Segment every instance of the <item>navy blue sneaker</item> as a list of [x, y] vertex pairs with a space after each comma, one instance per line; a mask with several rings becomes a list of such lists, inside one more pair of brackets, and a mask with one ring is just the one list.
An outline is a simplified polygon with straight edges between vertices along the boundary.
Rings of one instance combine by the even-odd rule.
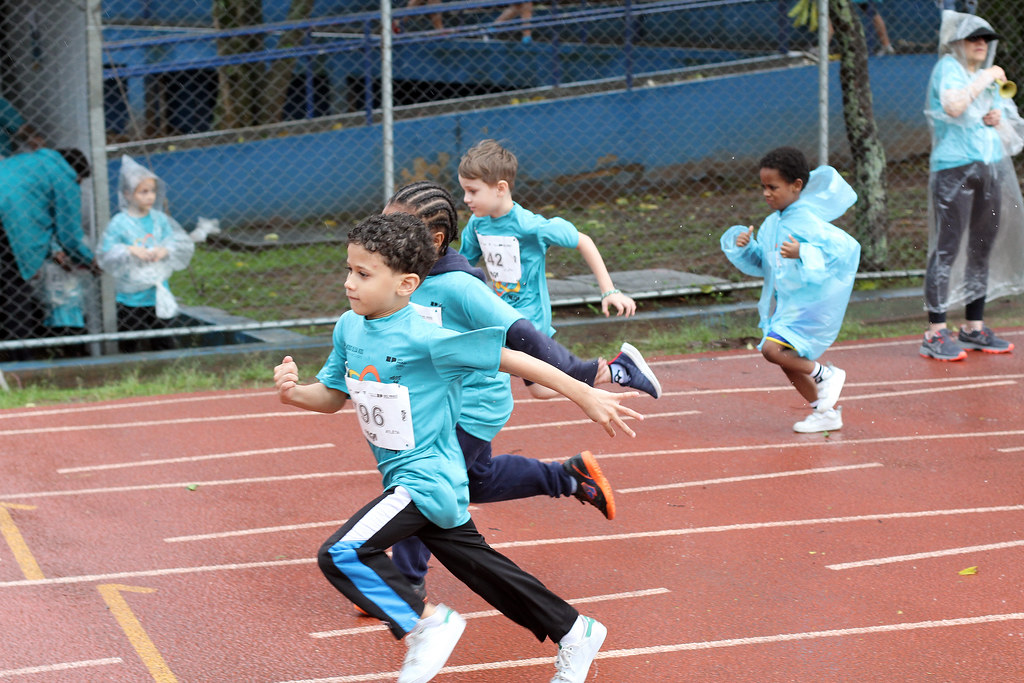
[[661, 385], [639, 351], [629, 343], [623, 343], [619, 353], [609, 363], [613, 382], [617, 384], [647, 393], [655, 398], [659, 398], [662, 392]]
[[584, 451], [573, 456], [562, 464], [563, 469], [577, 481], [577, 488], [573, 495], [583, 503], [588, 503], [596, 507], [609, 521], [615, 517], [615, 503], [612, 489], [597, 463], [596, 458], [588, 451]]

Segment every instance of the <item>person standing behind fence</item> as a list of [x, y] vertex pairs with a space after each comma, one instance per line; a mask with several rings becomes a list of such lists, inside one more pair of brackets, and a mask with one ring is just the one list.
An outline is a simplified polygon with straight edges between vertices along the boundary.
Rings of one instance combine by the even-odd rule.
[[804, 153], [788, 146], [769, 151], [760, 161], [760, 179], [766, 201], [774, 211], [762, 223], [755, 237], [753, 226], [734, 225], [721, 236], [721, 248], [730, 261], [745, 274], [765, 279], [758, 307], [761, 330], [765, 333], [758, 347], [766, 360], [779, 366], [799, 393], [807, 400], [814, 413], [793, 425], [794, 431], [805, 433], [839, 430], [842, 426], [841, 408], [835, 408], [847, 374], [842, 370], [816, 361], [835, 340], [841, 327], [859, 263], [860, 245], [852, 236], [828, 222], [841, 216], [857, 199], [856, 193], [832, 166], [822, 166], [810, 172]]
[[[167, 282], [172, 272], [186, 268], [194, 252], [194, 243], [177, 222], [161, 210], [167, 203], [164, 182], [154, 173], [127, 156], [121, 158], [118, 188], [119, 212], [111, 220], [102, 236], [98, 257], [99, 265], [115, 278], [118, 330], [125, 332], [167, 328], [179, 312], [179, 308]], [[153, 337], [147, 344], [135, 338], [121, 342], [121, 351], [128, 352], [149, 348], [156, 349], [175, 348], [173, 337]]]
[[[600, 253], [592, 239], [561, 218], [546, 219], [525, 209], [513, 200], [512, 193], [518, 168], [517, 156], [494, 140], [487, 139], [473, 146], [460, 161], [458, 175], [465, 202], [473, 214], [461, 235], [460, 253], [473, 265], [483, 257], [488, 274], [496, 291], [508, 304], [517, 309], [544, 334], [553, 337], [552, 313], [546, 278], [546, 253], [551, 244], [578, 249], [594, 274], [602, 293], [602, 310], [607, 317], [614, 306], [620, 316], [631, 317], [636, 311], [635, 301], [615, 288]], [[612, 382], [640, 390], [658, 398], [661, 394], [661, 386], [653, 372], [635, 347], [625, 342], [619, 354], [608, 363]], [[552, 398], [554, 394], [527, 382], [531, 394], [537, 398]]]
[[532, 43], [532, 30], [529, 26], [529, 22], [532, 17], [533, 9], [533, 2], [527, 2], [510, 5], [503, 10], [495, 20], [495, 24], [507, 22], [517, 18], [521, 18], [525, 22], [522, 31], [522, 43], [527, 44]]
[[[940, 30], [940, 56], [929, 81], [925, 113], [932, 131], [929, 192], [929, 248], [924, 291], [929, 325], [919, 349], [921, 356], [946, 362], [966, 359], [966, 349], [995, 353], [1010, 353], [1015, 345], [996, 336], [984, 323], [985, 300], [1024, 291], [1024, 213], [1019, 183], [1010, 157], [1021, 151], [1024, 124], [1011, 98], [999, 96], [998, 85], [1007, 78], [1002, 68], [993, 64], [999, 37], [987, 21], [974, 15], [944, 10]], [[965, 320], [956, 336], [945, 324], [949, 307], [965, 304]]]
[[45, 145], [45, 141], [41, 134], [30, 124], [26, 121], [19, 111], [6, 98], [0, 97], [0, 157], [8, 157], [18, 151], [18, 146], [24, 144], [32, 151], [38, 150]]
[[[38, 300], [37, 283], [49, 263], [59, 267], [92, 266], [94, 254], [86, 242], [82, 226], [80, 180], [88, 175], [88, 164], [80, 150], [41, 150], [18, 154], [0, 161], [0, 276], [0, 335], [4, 340], [27, 339], [42, 336], [44, 319], [51, 311]], [[26, 360], [32, 355], [20, 349], [7, 354], [13, 360]]]

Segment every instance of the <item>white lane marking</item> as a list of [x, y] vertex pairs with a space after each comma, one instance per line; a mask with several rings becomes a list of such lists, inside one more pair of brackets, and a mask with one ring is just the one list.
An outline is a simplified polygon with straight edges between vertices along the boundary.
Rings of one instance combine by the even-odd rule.
[[254, 455], [266, 455], [329, 448], [333, 448], [336, 444], [328, 443], [300, 445], [285, 447], [250, 450], [195, 456], [126, 462], [56, 469], [58, 474], [66, 474], [91, 471], [97, 471], [147, 466], [193, 462], [242, 457]]
[[882, 463], [864, 463], [864, 464], [795, 470], [721, 478], [697, 481], [682, 482], [642, 487], [615, 489], [615, 495], [622, 494], [653, 491], [678, 488], [684, 488], [716, 484], [742, 482], [784, 477], [820, 474], [868, 468], [883, 467]]
[[[565, 600], [570, 604], [576, 605], [606, 601], [629, 599], [662, 594], [670, 592], [666, 587], [592, 596]], [[383, 624], [376, 624], [369, 626], [309, 633], [311, 637], [319, 639], [366, 633], [387, 630], [387, 626]], [[497, 610], [484, 610], [460, 615], [467, 620], [498, 616], [502, 614]]]
[[[518, 425], [507, 425], [502, 428], [502, 432], [565, 426], [578, 425], [585, 425], [594, 423], [588, 418], [582, 418], [584, 419], [547, 422], [540, 423], [534, 422], [528, 424]], [[672, 412], [643, 414], [644, 421], [659, 418], [684, 416], [700, 414], [700, 411], [692, 410]], [[629, 416], [623, 415], [623, 419], [629, 421], [633, 421], [636, 419]]]
[[16, 669], [0, 670], [0, 678], [4, 678], [25, 675], [58, 671], [124, 663], [120, 657], [112, 658], [66, 662], [48, 665], [43, 665]]
[[1024, 446], [1018, 446], [1016, 447], [1001, 448], [995, 449], [999, 452], [1006, 453], [1012, 452], [1016, 452], [1024, 450]]
[[13, 493], [0, 493], [0, 499], [55, 497], [122, 492], [145, 491], [181, 488], [253, 484], [352, 476], [379, 475], [378, 469], [335, 472], [325, 472], [291, 475], [285, 475], [226, 480], [192, 481], [186, 481], [170, 483], [67, 490]]
[[243, 398], [265, 398], [269, 396], [276, 396], [277, 391], [262, 391], [256, 392], [222, 394], [203, 396], [192, 396], [176, 398], [159, 399], [111, 404], [86, 404], [57, 408], [32, 408], [16, 409], [0, 412], [0, 419], [28, 418], [102, 411], [123, 410], [139, 407], [150, 407], [220, 400], [235, 400]]
[[182, 536], [164, 538], [163, 540], [168, 543], [185, 542], [220, 539], [224, 538], [245, 536], [325, 527], [340, 527], [348, 520], [334, 520], [329, 521], [256, 528]]
[[198, 417], [161, 420], [136, 421], [120, 423], [109, 423], [63, 426], [52, 426], [35, 428], [0, 430], [0, 437], [7, 436], [38, 434], [49, 434], [80, 431], [116, 430], [130, 428], [204, 423], [284, 417], [312, 416], [324, 414], [308, 411], [300, 411], [240, 414], [219, 416]]
[[640, 451], [613, 453], [594, 453], [601, 459], [644, 457], [662, 455], [695, 454], [752, 450], [757, 449], [779, 449], [817, 447], [833, 447], [857, 445], [935, 440], [1012, 436], [1024, 435], [1024, 430], [1002, 430], [989, 432], [970, 432], [939, 434], [918, 434], [907, 436], [877, 437], [858, 439], [825, 439], [820, 437], [811, 441], [784, 442], [692, 448]]
[[[702, 527], [672, 529], [581, 537], [551, 538], [499, 543], [491, 543], [491, 547], [498, 549], [562, 544], [657, 538], [734, 531], [797, 527], [814, 525], [897, 519], [905, 519], [1001, 512], [1015, 512], [1024, 511], [1024, 504], [981, 508], [966, 508], [896, 513], [886, 513], [839, 517], [752, 523]], [[296, 559], [132, 571], [114, 573], [0, 582], [0, 588], [85, 583], [100, 581], [104, 582], [129, 578], [150, 577], [285, 566], [314, 563], [316, 558]]]
[[964, 554], [1024, 546], [1024, 540], [980, 545], [925, 552], [859, 561], [826, 565], [826, 569], [841, 570], [917, 560]]
[[[827, 638], [854, 636], [928, 629], [978, 625], [982, 624], [1024, 620], [1024, 612], [1017, 612], [940, 620], [878, 625], [874, 626], [757, 636], [709, 641], [687, 642], [646, 647], [611, 650], [598, 652], [596, 659], [615, 659], [690, 651], [696, 651]], [[439, 674], [497, 670], [538, 666], [551, 666], [553, 657], [540, 657], [521, 660], [510, 660], [444, 667]], [[312, 679], [297, 679], [282, 683], [357, 683], [397, 678], [398, 672], [379, 672], [375, 673]]]
[[[871, 394], [861, 394], [854, 396], [844, 396], [842, 400], [845, 402], [860, 400], [916, 395], [928, 393], [934, 393], [934, 388], [924, 388], [923, 389], [883, 392]], [[995, 381], [984, 383], [977, 383], [959, 386], [945, 387], [941, 390], [945, 393], [957, 391], [978, 389], [1017, 384], [1016, 380], [1006, 380], [1002, 381]]]

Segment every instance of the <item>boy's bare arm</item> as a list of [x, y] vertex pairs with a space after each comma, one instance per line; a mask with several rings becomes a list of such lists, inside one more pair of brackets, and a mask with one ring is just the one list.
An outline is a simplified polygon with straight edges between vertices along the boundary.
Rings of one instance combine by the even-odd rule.
[[610, 312], [610, 307], [614, 306], [618, 315], [628, 317], [634, 315], [636, 311], [636, 303], [632, 298], [616, 290], [599, 250], [591, 238], [583, 233], [579, 233], [577, 248], [592, 271], [602, 292], [601, 310], [607, 318]]
[[615, 436], [615, 424], [630, 437], [635, 437], [635, 432], [627, 426], [624, 420], [626, 416], [642, 420], [643, 415], [621, 404], [624, 399], [640, 397], [638, 392], [628, 392], [614, 393], [592, 387], [571, 377], [555, 367], [521, 352], [503, 348], [501, 354], [501, 370], [547, 387], [570, 399], [580, 407], [588, 417], [604, 427], [610, 436]]
[[281, 363], [274, 368], [274, 381], [281, 403], [321, 413], [335, 413], [346, 404], [347, 396], [344, 392], [330, 388], [320, 382], [304, 385], [298, 384], [299, 377], [296, 363], [291, 356], [285, 356]]

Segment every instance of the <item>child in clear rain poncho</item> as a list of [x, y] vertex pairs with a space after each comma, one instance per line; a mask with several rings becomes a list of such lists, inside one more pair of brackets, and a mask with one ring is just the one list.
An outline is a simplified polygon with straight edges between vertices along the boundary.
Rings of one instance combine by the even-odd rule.
[[[963, 360], [968, 348], [993, 353], [1008, 353], [1014, 345], [995, 336], [983, 321], [986, 300], [1024, 291], [1024, 209], [1018, 181], [1011, 158], [1024, 147], [1024, 124], [1012, 99], [999, 90], [1007, 75], [994, 61], [999, 37], [988, 22], [974, 15], [944, 10], [940, 30], [939, 59], [932, 72], [928, 88], [925, 113], [932, 130], [932, 149], [930, 158], [928, 259], [925, 281], [925, 297], [929, 326], [919, 350], [922, 356], [944, 361]], [[947, 309], [964, 304], [966, 322], [956, 334], [946, 327]]]
[[[165, 205], [166, 191], [163, 183], [152, 171], [123, 155], [119, 174], [118, 195], [120, 212], [112, 218], [102, 237], [98, 258], [99, 265], [115, 278], [118, 325], [119, 332], [164, 328], [179, 312], [179, 307], [166, 281], [174, 271], [185, 269], [194, 253], [194, 243], [177, 222], [161, 210]], [[169, 348], [174, 346], [170, 337], [157, 337], [152, 340], [153, 348]], [[122, 344], [122, 350], [137, 350], [140, 345], [131, 340]]]
[[755, 237], [753, 227], [733, 226], [721, 237], [721, 246], [728, 259], [745, 274], [765, 279], [758, 307], [764, 337], [758, 347], [767, 361], [780, 366], [793, 385], [815, 411], [807, 418], [792, 425], [795, 431], [806, 433], [835, 430], [842, 428], [841, 408], [835, 408], [847, 373], [843, 370], [815, 362], [838, 336], [859, 264], [860, 245], [852, 236], [828, 222], [841, 216], [857, 199], [855, 192], [833, 167], [823, 166], [810, 172], [804, 155], [797, 149], [785, 147], [770, 151], [760, 162], [760, 177], [765, 199], [774, 212], [763, 221]]

